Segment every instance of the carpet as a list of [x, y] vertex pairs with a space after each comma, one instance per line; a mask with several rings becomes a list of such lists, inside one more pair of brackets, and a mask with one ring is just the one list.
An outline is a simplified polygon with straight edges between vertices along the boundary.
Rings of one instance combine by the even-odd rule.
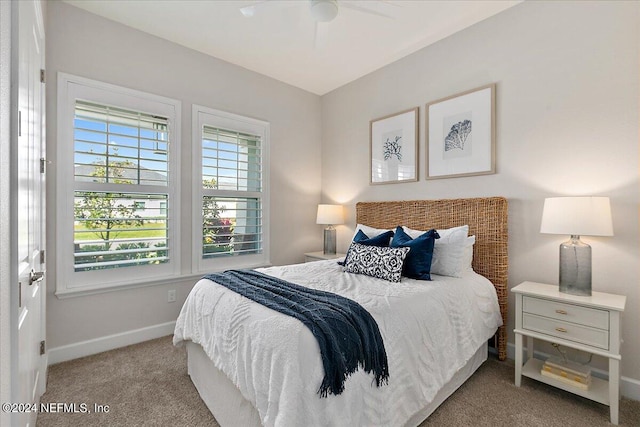
[[[49, 367], [47, 390], [41, 399], [43, 403], [67, 404], [69, 406], [53, 405], [61, 412], [39, 413], [37, 427], [89, 426], [219, 426], [199, 397], [187, 373], [185, 348], [174, 348], [170, 336], [142, 343], [55, 365]], [[421, 426], [506, 426], [540, 427], [595, 426], [610, 426], [608, 407], [523, 377], [522, 387], [518, 388], [513, 385], [514, 366], [512, 361], [502, 362], [490, 357], [471, 378], [437, 409]], [[620, 426], [640, 426], [640, 402], [622, 398], [620, 405]]]

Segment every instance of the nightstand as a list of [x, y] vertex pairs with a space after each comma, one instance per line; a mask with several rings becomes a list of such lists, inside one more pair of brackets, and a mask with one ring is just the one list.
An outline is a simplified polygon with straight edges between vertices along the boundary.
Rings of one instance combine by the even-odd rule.
[[330, 254], [326, 254], [325, 255], [323, 251], [317, 251], [319, 252], [315, 252], [305, 253], [305, 263], [314, 261], [323, 260], [338, 259], [343, 258], [347, 255], [343, 253]]
[[[594, 291], [591, 296], [576, 296], [559, 292], [558, 286], [531, 282], [524, 282], [510, 290], [516, 295], [515, 358], [515, 385], [520, 387], [522, 375], [609, 406], [612, 424], [618, 424], [620, 368], [621, 314], [624, 310], [627, 297]], [[609, 358], [609, 381], [593, 377], [589, 390], [583, 390], [542, 375], [543, 361], [533, 358], [533, 344], [534, 338]], [[527, 360], [523, 361], [523, 337], [527, 337]]]

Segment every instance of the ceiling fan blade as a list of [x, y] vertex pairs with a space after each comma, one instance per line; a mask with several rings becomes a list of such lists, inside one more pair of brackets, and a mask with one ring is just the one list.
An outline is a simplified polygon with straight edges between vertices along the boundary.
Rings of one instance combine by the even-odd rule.
[[395, 19], [395, 17], [391, 14], [383, 12], [378, 9], [385, 8], [390, 9], [385, 6], [393, 6], [395, 7], [400, 5], [389, 2], [382, 1], [368, 4], [370, 5], [365, 7], [361, 5], [367, 3], [363, 3], [357, 4], [357, 2], [351, 1], [339, 1], [340, 6], [349, 9], [355, 10], [360, 12], [378, 16], [390, 19]]
[[299, 2], [286, 2], [271, 0], [262, 0], [240, 8], [239, 9], [243, 16], [248, 17], [253, 17], [256, 13], [260, 13], [269, 7], [276, 7], [282, 9], [293, 5], [297, 5]]
[[323, 49], [327, 44], [329, 24], [320, 22], [314, 22], [314, 49]]
[[259, 3], [257, 3], [242, 7], [239, 10], [244, 17], [253, 17], [258, 9], [268, 1], [264, 0]]

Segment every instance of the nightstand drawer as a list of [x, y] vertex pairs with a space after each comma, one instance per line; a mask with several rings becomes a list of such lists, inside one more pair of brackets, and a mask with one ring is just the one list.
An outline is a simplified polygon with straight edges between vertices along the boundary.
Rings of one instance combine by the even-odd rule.
[[523, 296], [523, 312], [529, 313], [564, 321], [606, 330], [609, 330], [609, 311], [586, 307], [554, 301], [531, 297], [527, 296]]
[[609, 331], [562, 321], [527, 313], [523, 313], [522, 318], [522, 325], [523, 329], [529, 330], [549, 335], [584, 344], [608, 350], [609, 346]]

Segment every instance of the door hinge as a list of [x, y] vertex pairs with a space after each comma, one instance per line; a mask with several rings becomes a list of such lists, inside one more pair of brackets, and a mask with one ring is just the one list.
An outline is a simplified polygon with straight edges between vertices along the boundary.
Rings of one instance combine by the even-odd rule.
[[40, 342], [40, 355], [44, 355], [45, 353], [45, 342], [44, 340]]
[[45, 173], [46, 168], [46, 164], [47, 162], [45, 158], [40, 158], [40, 173]]
[[40, 79], [41, 83], [45, 83], [45, 71], [46, 70], [42, 69], [40, 71]]
[[21, 282], [18, 282], [18, 293], [19, 303], [18, 307], [21, 308], [22, 306], [22, 300], [21, 295], [22, 289]]
[[41, 250], [40, 253], [40, 263], [43, 264], [45, 263], [45, 250]]
[[18, 114], [18, 135], [20, 138], [21, 134], [21, 126], [22, 122], [21, 117], [21, 112], [19, 109]]

